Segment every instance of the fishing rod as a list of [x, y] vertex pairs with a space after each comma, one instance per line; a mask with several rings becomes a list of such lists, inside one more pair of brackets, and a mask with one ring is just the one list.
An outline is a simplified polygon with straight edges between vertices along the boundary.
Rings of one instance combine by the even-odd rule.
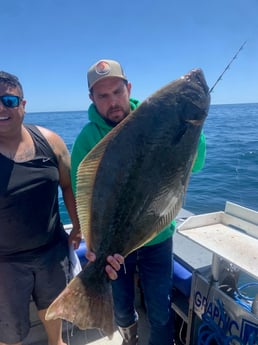
[[211, 88], [210, 87], [209, 93], [211, 93], [217, 84], [222, 78], [222, 77], [229, 68], [232, 63], [237, 57], [240, 52], [243, 48], [247, 41], [245, 41], [241, 46], [234, 56], [233, 57], [229, 63], [219, 77]]

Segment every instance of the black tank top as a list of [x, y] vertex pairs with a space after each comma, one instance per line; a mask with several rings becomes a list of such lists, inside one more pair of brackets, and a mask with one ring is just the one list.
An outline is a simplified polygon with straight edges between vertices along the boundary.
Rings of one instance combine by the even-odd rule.
[[34, 159], [24, 162], [16, 162], [8, 158], [0, 153], [0, 260], [16, 254], [20, 254], [26, 252], [36, 252], [48, 247], [58, 241], [62, 237], [64, 232], [60, 219], [58, 204], [58, 193], [59, 177], [57, 160], [53, 151], [47, 141], [38, 129], [32, 125], [25, 126], [31, 135], [35, 146], [35, 155]]

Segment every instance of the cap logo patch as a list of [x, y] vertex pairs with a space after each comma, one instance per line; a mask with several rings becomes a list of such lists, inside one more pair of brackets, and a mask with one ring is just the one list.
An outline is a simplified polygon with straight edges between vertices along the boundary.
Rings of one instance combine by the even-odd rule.
[[96, 73], [100, 75], [104, 75], [109, 74], [111, 69], [110, 70], [110, 66], [106, 61], [102, 61], [97, 64], [95, 69]]

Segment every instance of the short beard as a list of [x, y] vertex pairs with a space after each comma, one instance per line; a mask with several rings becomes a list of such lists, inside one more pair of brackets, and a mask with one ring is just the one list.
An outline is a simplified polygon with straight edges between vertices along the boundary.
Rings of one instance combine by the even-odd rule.
[[115, 122], [103, 117], [103, 118], [108, 125], [112, 127], [114, 127], [120, 123], [122, 121], [118, 122]]
[[125, 115], [123, 119], [121, 121], [117, 122], [111, 120], [105, 117], [103, 117], [108, 125], [112, 126], [113, 127], [114, 127], [124, 120], [130, 113], [130, 108], [129, 111], [125, 111], [124, 115]]

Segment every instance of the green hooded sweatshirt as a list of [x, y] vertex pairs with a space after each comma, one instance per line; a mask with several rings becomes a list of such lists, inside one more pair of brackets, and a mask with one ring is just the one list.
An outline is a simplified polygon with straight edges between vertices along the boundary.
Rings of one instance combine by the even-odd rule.
[[[77, 170], [80, 163], [83, 159], [96, 144], [108, 133], [114, 128], [107, 123], [104, 119], [98, 112], [94, 104], [92, 102], [88, 110], [89, 123], [86, 124], [81, 131], [75, 141], [72, 149], [71, 160], [71, 171], [72, 185], [74, 193], [76, 194], [76, 182]], [[202, 131], [199, 142], [197, 153], [194, 165], [192, 171], [195, 172], [201, 170], [205, 162], [206, 150], [205, 136]], [[176, 223], [173, 220], [169, 225], [162, 230], [157, 236], [145, 245], [150, 245], [157, 244], [164, 241], [173, 235], [175, 228]], [[130, 98], [131, 112], [139, 106], [140, 102], [136, 99]]]

